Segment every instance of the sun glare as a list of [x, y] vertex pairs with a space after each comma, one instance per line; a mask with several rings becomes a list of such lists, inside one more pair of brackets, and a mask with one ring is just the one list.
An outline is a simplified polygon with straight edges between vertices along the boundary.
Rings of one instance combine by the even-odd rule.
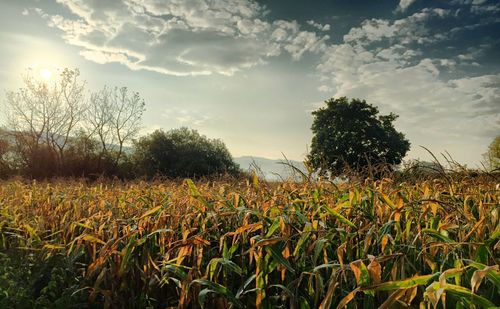
[[47, 80], [51, 79], [52, 75], [53, 75], [51, 71], [52, 70], [50, 70], [46, 68], [42, 68], [39, 72], [39, 74], [42, 79]]

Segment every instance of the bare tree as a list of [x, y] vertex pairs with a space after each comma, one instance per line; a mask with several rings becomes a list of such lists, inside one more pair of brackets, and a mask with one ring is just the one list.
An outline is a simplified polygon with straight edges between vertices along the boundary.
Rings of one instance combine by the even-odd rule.
[[62, 164], [64, 163], [64, 151], [70, 139], [74, 134], [74, 130], [79, 124], [83, 118], [83, 114], [87, 107], [84, 96], [84, 83], [78, 83], [79, 71], [77, 70], [73, 71], [65, 69], [61, 75], [59, 92], [54, 93], [55, 100], [53, 101], [53, 105], [50, 110], [52, 113], [49, 118], [49, 127], [47, 131], [49, 132], [49, 140], [53, 148], [58, 150], [58, 154]]
[[101, 91], [92, 94], [87, 114], [87, 121], [90, 127], [91, 134], [97, 138], [101, 145], [101, 156], [105, 155], [112, 156], [115, 164], [118, 164], [120, 160], [123, 156], [124, 148], [128, 142], [132, 140], [138, 133], [140, 128], [142, 116], [145, 109], [145, 102], [140, 96], [138, 92], [129, 92], [127, 87], [116, 88], [110, 88], [105, 86]]
[[108, 147], [111, 147], [113, 140], [111, 132], [112, 115], [111, 96], [109, 88], [105, 86], [102, 90], [91, 94], [89, 105], [86, 115], [86, 123], [88, 127], [89, 136], [98, 139], [101, 148], [99, 155], [101, 161], [103, 156], [108, 154]]
[[[64, 69], [56, 78], [49, 80], [37, 77], [36, 73], [29, 70], [23, 77], [23, 86], [17, 91], [9, 91], [6, 96], [7, 118], [7, 125], [15, 145], [15, 152], [23, 166], [30, 174], [43, 177], [53, 175], [55, 169], [59, 172], [66, 171], [65, 166], [70, 164], [71, 159], [68, 150], [84, 130], [85, 139], [90, 141], [95, 140], [99, 143], [101, 149], [96, 149], [98, 164], [97, 170], [108, 171], [109, 167], [116, 168], [122, 159], [125, 147], [138, 133], [145, 105], [144, 101], [137, 92], [130, 92], [126, 87], [118, 88], [105, 87], [101, 90], [90, 95], [90, 101], [85, 99], [85, 83], [79, 81], [79, 70]], [[107, 166], [102, 165], [105, 158]]]
[[78, 80], [79, 70], [64, 69], [61, 74], [52, 80], [39, 79], [30, 69], [23, 77], [24, 86], [17, 91], [9, 91], [6, 96], [7, 114], [8, 125], [12, 131], [19, 152], [25, 161], [33, 161], [33, 155], [43, 146], [55, 157], [59, 168], [64, 164], [64, 152], [73, 131], [82, 119], [82, 114], [85, 109], [84, 84]]

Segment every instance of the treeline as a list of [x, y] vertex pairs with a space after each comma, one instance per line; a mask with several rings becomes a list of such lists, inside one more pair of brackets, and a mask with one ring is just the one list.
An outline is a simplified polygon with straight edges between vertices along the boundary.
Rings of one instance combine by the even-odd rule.
[[133, 92], [125, 87], [105, 87], [88, 95], [84, 82], [80, 80], [79, 70], [64, 69], [56, 79], [46, 80], [37, 77], [34, 72], [28, 71], [23, 77], [24, 86], [18, 90], [7, 92], [4, 106], [6, 125], [0, 132], [0, 176], [5, 177], [19, 175], [32, 178], [67, 177], [85, 177], [94, 178], [102, 176], [127, 178], [163, 176], [172, 177], [193, 177], [224, 173], [236, 173], [239, 169], [224, 144], [219, 140], [209, 139], [195, 131], [184, 128], [173, 130], [168, 132], [158, 131], [137, 140], [146, 103], [137, 92]]

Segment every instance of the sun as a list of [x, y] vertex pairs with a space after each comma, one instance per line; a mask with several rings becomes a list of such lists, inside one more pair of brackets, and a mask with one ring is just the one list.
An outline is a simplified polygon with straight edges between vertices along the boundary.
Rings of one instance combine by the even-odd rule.
[[52, 75], [53, 75], [51, 70], [47, 68], [43, 68], [39, 70], [39, 74], [42, 79], [47, 80], [51, 79]]

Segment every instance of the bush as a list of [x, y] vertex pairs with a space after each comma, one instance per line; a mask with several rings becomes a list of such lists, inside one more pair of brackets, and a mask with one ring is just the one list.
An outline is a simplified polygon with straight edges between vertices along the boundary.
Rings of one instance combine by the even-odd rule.
[[195, 130], [191, 130], [187, 128], [181, 128], [165, 132], [161, 130], [157, 130], [151, 134], [140, 139], [135, 145], [134, 161], [136, 165], [138, 174], [150, 177], [156, 176], [181, 177], [198, 177], [226, 173], [232, 174], [239, 171], [239, 167], [234, 162], [229, 152], [223, 142], [217, 139], [210, 139], [200, 134]]

